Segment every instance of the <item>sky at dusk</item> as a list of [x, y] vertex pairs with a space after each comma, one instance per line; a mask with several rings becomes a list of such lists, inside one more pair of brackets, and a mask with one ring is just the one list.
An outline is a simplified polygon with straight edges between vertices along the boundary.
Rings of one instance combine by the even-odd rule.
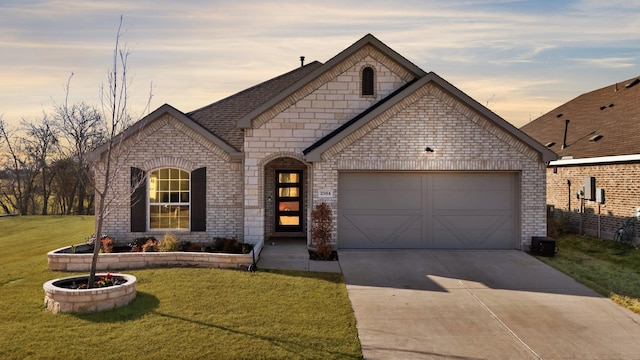
[[322, 1], [168, 0], [0, 0], [0, 115], [10, 126], [18, 126], [21, 119], [33, 121], [52, 111], [54, 105], [64, 102], [66, 83], [72, 72], [70, 100], [100, 106], [99, 88], [106, 83], [120, 16], [124, 17], [122, 42], [129, 50], [130, 108], [140, 115], [152, 89], [151, 110], [167, 103], [184, 112], [191, 111], [298, 67], [301, 54], [309, 61], [325, 62], [367, 34], [371, 34], [427, 72], [433, 71], [485, 106], [518, 127], [583, 93], [640, 76], [640, 0], [519, 1], [513, 0], [421, 0], [398, 1], [326, 0]]

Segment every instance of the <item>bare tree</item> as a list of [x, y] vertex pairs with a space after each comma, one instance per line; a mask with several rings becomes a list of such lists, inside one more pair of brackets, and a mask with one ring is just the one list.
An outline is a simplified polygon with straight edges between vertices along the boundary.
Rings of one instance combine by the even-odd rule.
[[17, 131], [10, 129], [2, 118], [0, 118], [0, 140], [4, 146], [0, 154], [2, 160], [1, 164], [7, 173], [6, 179], [2, 187], [3, 206], [6, 208], [10, 207], [16, 212], [22, 214], [29, 214], [29, 209], [30, 205], [34, 206], [35, 202], [33, 191], [35, 187], [35, 169], [28, 156], [21, 141], [21, 138], [17, 136]]
[[[130, 197], [114, 196], [112, 187], [120, 173], [125, 169], [126, 162], [132, 149], [137, 144], [145, 123], [141, 121], [130, 127], [132, 119], [128, 106], [128, 72], [127, 62], [130, 51], [125, 47], [120, 46], [123, 19], [121, 15], [116, 37], [112, 66], [108, 73], [108, 84], [102, 88], [101, 97], [106, 137], [105, 143], [94, 152], [101, 156], [93, 167], [95, 172], [97, 200], [96, 209], [96, 219], [94, 249], [89, 279], [89, 287], [93, 286], [94, 282], [103, 224], [104, 219], [115, 209], [126, 204]], [[134, 191], [145, 179], [141, 178], [132, 183], [129, 191]], [[151, 97], [151, 92], [144, 111], [148, 113]]]
[[[24, 130], [25, 136], [21, 138], [25, 150], [35, 170], [34, 174], [38, 179], [40, 183], [38, 189], [42, 200], [41, 209], [41, 215], [47, 215], [51, 193], [51, 183], [54, 177], [51, 166], [51, 162], [55, 160], [55, 155], [57, 154], [58, 136], [56, 128], [52, 122], [45, 114], [42, 119], [34, 122], [28, 122], [23, 119], [21, 123]], [[35, 202], [36, 194], [34, 193], [31, 198], [34, 202], [33, 209], [34, 213], [37, 212]]]
[[77, 165], [73, 159], [68, 157], [55, 161], [52, 165], [53, 172], [55, 176], [51, 185], [52, 194], [54, 195], [55, 207], [58, 211], [56, 213], [70, 215], [74, 208], [75, 196], [78, 186], [78, 179], [76, 170]]
[[66, 188], [58, 188], [65, 193], [65, 213], [70, 214], [73, 210], [76, 193], [78, 197], [77, 214], [85, 214], [85, 199], [92, 196], [86, 192], [91, 185], [90, 167], [86, 155], [104, 141], [106, 137], [101, 114], [96, 108], [81, 102], [74, 104], [69, 104], [70, 83], [74, 74], [72, 73], [67, 82], [65, 89], [65, 102], [54, 107], [56, 125], [63, 139], [60, 146], [64, 156], [70, 160], [67, 165], [71, 166], [75, 181], [58, 182], [60, 186], [65, 184]]

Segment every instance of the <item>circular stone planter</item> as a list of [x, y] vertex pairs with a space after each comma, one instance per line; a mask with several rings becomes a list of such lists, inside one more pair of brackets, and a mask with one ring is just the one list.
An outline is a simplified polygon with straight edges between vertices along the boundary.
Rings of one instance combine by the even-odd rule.
[[[124, 306], [128, 304], [136, 298], [136, 284], [137, 280], [135, 276], [126, 274], [114, 273], [113, 277], [125, 282], [118, 285], [105, 287], [88, 289], [72, 289], [61, 287], [75, 281], [87, 281], [89, 275], [70, 277], [52, 280], [45, 283], [43, 287], [45, 293], [44, 302], [47, 310], [55, 314], [61, 312], [89, 313], [101, 311]], [[107, 275], [105, 274], [96, 274], [96, 278]]]

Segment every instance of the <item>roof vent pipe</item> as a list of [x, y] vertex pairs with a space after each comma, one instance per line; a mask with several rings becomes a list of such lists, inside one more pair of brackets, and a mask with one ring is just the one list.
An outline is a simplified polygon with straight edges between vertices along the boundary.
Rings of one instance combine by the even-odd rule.
[[565, 127], [563, 141], [562, 149], [566, 148], [567, 146], [566, 141], [567, 137], [568, 127], [570, 121], [571, 120], [567, 119], [565, 121]]
[[305, 56], [300, 56], [301, 67], [305, 65], [304, 64]]

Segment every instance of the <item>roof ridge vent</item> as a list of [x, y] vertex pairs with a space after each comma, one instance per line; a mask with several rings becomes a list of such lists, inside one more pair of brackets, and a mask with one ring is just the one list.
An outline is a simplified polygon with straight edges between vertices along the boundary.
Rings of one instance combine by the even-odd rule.
[[639, 82], [640, 84], [640, 78], [637, 78], [635, 79], [629, 83], [625, 85], [626, 88], [630, 88], [638, 84]]

